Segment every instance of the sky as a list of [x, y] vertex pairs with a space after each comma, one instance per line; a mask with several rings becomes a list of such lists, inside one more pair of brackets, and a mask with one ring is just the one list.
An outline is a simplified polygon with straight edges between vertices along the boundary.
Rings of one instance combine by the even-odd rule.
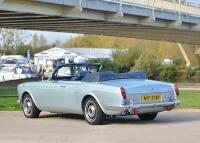
[[[66, 33], [58, 32], [52, 32], [36, 31], [28, 31], [28, 33], [33, 34], [35, 33], [39, 35], [42, 34], [44, 35], [47, 40], [47, 41], [50, 45], [52, 43], [57, 39], [58, 39], [62, 42], [60, 43], [63, 43], [67, 40], [69, 39], [77, 36], [81, 34]], [[188, 0], [188, 2], [190, 2], [195, 3], [200, 5], [200, 0]]]
[[75, 37], [81, 34], [70, 33], [54, 32], [38, 31], [36, 31], [28, 30], [27, 33], [33, 35], [33, 34], [37, 34], [39, 37], [42, 33], [46, 39], [48, 44], [52, 44], [54, 41], [58, 39], [58, 41], [59, 39], [61, 43], [63, 43], [70, 39], [71, 38]]

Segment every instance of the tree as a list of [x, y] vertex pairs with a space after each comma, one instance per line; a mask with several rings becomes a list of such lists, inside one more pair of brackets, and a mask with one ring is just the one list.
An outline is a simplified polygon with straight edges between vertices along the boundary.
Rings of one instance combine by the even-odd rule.
[[177, 66], [175, 64], [171, 64], [169, 65], [162, 65], [160, 69], [159, 75], [159, 79], [161, 80], [168, 81], [175, 81], [177, 76], [178, 70], [177, 71]]
[[113, 44], [112, 48], [122, 48], [123, 47], [122, 42], [122, 38], [116, 37], [114, 37], [113, 40]]
[[91, 63], [100, 63], [102, 65], [102, 69], [100, 70], [105, 71], [115, 71], [116, 64], [111, 60], [107, 59], [89, 59], [88, 62]]
[[38, 46], [41, 46], [39, 47], [44, 46], [47, 44], [47, 41], [43, 34], [41, 34], [38, 40]]
[[24, 44], [29, 39], [29, 35], [23, 30], [10, 29], [6, 29], [2, 28], [4, 29], [0, 29], [0, 38], [1, 42], [0, 45], [1, 47], [7, 49], [5, 50], [10, 50]]
[[139, 58], [140, 52], [140, 50], [136, 47], [130, 47], [126, 49], [123, 48], [117, 49], [116, 50], [113, 54], [113, 58], [116, 63], [123, 65], [122, 68], [123, 68], [127, 67], [125, 68], [129, 69], [135, 65], [135, 61]]
[[37, 34], [35, 34], [32, 36], [31, 45], [33, 48], [38, 48], [39, 46], [39, 39]]
[[192, 78], [195, 74], [196, 73], [192, 70], [191, 66], [187, 68], [187, 79], [189, 82], [193, 79]]
[[57, 39], [53, 42], [52, 46], [55, 47], [59, 47], [61, 45], [61, 41], [58, 39]]
[[148, 78], [153, 79], [157, 79], [158, 75], [159, 77], [160, 64], [156, 59], [154, 55], [141, 55], [136, 61], [136, 63], [134, 67], [134, 69], [139, 70], [144, 70], [148, 77]]

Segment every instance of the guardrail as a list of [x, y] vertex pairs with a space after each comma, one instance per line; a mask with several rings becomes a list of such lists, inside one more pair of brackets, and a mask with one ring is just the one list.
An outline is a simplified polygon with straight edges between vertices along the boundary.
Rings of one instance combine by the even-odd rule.
[[186, 0], [103, 0], [106, 1], [116, 3], [128, 5], [134, 5], [148, 8], [155, 9], [165, 10], [175, 12], [181, 14], [179, 13], [185, 14], [197, 16], [200, 16], [200, 5], [193, 3], [186, 2]]

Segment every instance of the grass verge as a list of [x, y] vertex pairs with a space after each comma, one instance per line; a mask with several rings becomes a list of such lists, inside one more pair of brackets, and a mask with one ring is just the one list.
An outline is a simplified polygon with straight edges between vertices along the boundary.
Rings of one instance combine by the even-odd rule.
[[0, 88], [0, 97], [3, 96], [17, 96], [17, 92], [16, 88]]
[[17, 103], [17, 99], [18, 99], [17, 95], [17, 91], [16, 88], [0, 88], [0, 111], [16, 111], [21, 110], [21, 106], [18, 104]]
[[0, 97], [0, 111], [16, 111], [21, 110], [21, 105], [17, 104], [17, 101], [18, 97]]
[[179, 108], [183, 108], [196, 109], [200, 109], [200, 91], [182, 91], [180, 92], [180, 96], [179, 98], [181, 102], [180, 106], [179, 107]]

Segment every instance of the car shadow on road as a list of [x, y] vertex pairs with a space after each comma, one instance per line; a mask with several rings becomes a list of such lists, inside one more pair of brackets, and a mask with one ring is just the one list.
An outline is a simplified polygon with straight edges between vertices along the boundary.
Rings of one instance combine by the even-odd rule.
[[151, 121], [142, 121], [136, 116], [128, 116], [124, 117], [108, 118], [107, 120], [107, 124], [173, 124], [182, 123], [198, 121], [200, 122], [200, 116], [198, 112], [197, 115], [192, 114], [178, 115], [169, 115], [171, 114], [167, 115], [168, 114], [162, 115], [162, 114], [157, 116], [157, 118]]
[[83, 120], [84, 122], [84, 116], [83, 115], [71, 114], [66, 114], [58, 113], [60, 114], [53, 113], [49, 114], [42, 115], [38, 118], [53, 118], [64, 119], [79, 120]]
[[[188, 113], [168, 114], [164, 114], [160, 113], [155, 120], [151, 121], [142, 121], [136, 116], [127, 116], [111, 117], [107, 117], [105, 121], [105, 125], [108, 124], [143, 124], [141, 125], [148, 124], [174, 124], [187, 122], [191, 122], [198, 121], [200, 122], [200, 116], [199, 112], [197, 113]], [[84, 117], [83, 115], [67, 114], [44, 114], [46, 115], [41, 115], [40, 118], [53, 118], [69, 120], [74, 121], [72, 120], [77, 120], [84, 121]]]

